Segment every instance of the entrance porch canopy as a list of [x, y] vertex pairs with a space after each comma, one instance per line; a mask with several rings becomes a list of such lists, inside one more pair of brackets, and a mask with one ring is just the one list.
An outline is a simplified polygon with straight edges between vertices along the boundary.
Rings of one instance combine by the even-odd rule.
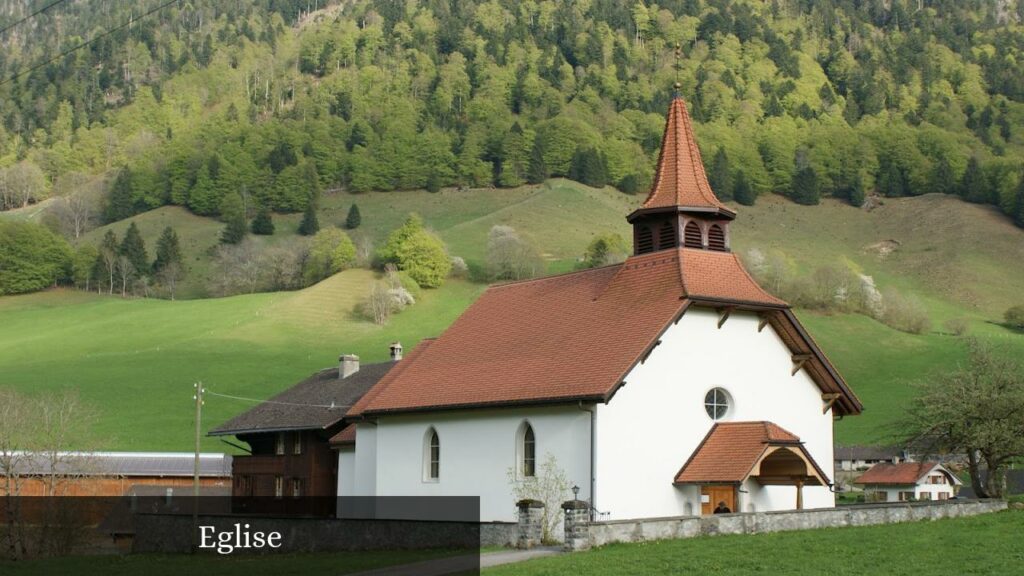
[[771, 422], [760, 421], [756, 422], [734, 422], [716, 423], [677, 474], [673, 483], [680, 484], [740, 484], [752, 477], [762, 485], [816, 486], [829, 485], [828, 477], [807, 451], [798, 437]]

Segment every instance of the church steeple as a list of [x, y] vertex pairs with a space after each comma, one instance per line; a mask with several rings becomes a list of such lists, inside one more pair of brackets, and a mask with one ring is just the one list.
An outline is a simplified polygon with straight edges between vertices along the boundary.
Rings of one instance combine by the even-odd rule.
[[737, 214], [719, 201], [708, 182], [685, 102], [677, 92], [670, 104], [659, 158], [651, 191], [642, 206], [626, 218], [634, 227], [634, 253], [638, 254], [682, 247], [727, 251], [729, 245], [728, 224]]

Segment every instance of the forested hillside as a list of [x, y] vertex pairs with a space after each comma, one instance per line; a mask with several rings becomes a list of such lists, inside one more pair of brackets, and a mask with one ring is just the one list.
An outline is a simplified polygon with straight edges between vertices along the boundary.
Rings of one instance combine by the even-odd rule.
[[358, 191], [461, 186], [513, 186], [563, 175], [597, 186], [611, 183], [629, 194], [643, 191], [651, 176], [666, 107], [675, 81], [689, 102], [713, 185], [721, 196], [752, 204], [759, 193], [778, 192], [808, 205], [829, 194], [858, 204], [873, 190], [894, 197], [935, 191], [962, 194], [968, 201], [993, 204], [1024, 226], [1024, 180], [1020, 161], [1024, 140], [1024, 3], [1011, 0], [667, 0], [655, 2], [522, 0], [305, 0], [109, 2], [22, 0], [0, 6], [0, 208], [16, 207], [84, 189], [99, 190], [95, 220], [115, 221], [164, 204], [182, 204], [199, 215], [218, 215], [226, 200], [253, 215], [262, 207], [281, 212], [301, 211], [332, 187]]

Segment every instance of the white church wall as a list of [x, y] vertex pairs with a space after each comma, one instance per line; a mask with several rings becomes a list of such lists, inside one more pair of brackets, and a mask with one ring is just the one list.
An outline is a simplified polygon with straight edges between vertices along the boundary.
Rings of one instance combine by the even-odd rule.
[[338, 496], [354, 496], [356, 493], [356, 477], [355, 472], [356, 462], [355, 445], [346, 445], [337, 450], [338, 458], [337, 492]]
[[[481, 500], [481, 520], [486, 521], [514, 521], [516, 517], [515, 502], [507, 475], [510, 468], [518, 466], [517, 436], [523, 421], [529, 421], [535, 433], [537, 466], [539, 471], [548, 453], [553, 455], [570, 483], [580, 486], [580, 499], [589, 498], [590, 458], [590, 413], [574, 405], [569, 406], [448, 412], [419, 415], [397, 415], [378, 419], [376, 429], [375, 495], [383, 496], [479, 496]], [[440, 477], [435, 481], [424, 478], [424, 441], [427, 431], [431, 426], [437, 431], [440, 444]], [[360, 469], [367, 463], [361, 437], [357, 436], [356, 477], [364, 479], [370, 477]]]
[[[606, 405], [599, 405], [596, 426], [597, 443], [595, 505], [603, 519], [623, 519], [700, 513], [699, 489], [673, 486], [673, 479], [714, 423], [704, 410], [704, 395], [713, 387], [723, 387], [731, 396], [729, 412], [721, 421], [770, 421], [799, 436], [807, 449], [831, 480], [833, 455], [832, 412], [822, 413], [821, 391], [803, 370], [792, 376], [791, 352], [769, 326], [759, 333], [757, 315], [735, 311], [719, 330], [717, 312], [693, 307], [661, 337], [661, 344], [625, 378], [626, 383]], [[795, 487], [755, 487], [739, 495], [740, 509], [747, 512], [750, 503], [759, 511], [795, 508]], [[834, 497], [827, 487], [804, 487], [804, 508], [834, 507]]]
[[[353, 460], [355, 469], [352, 471], [353, 483], [349, 489], [339, 484], [339, 494], [346, 496], [376, 496], [377, 468], [377, 426], [372, 423], [359, 423], [356, 430], [356, 448]], [[342, 476], [339, 472], [339, 483]]]

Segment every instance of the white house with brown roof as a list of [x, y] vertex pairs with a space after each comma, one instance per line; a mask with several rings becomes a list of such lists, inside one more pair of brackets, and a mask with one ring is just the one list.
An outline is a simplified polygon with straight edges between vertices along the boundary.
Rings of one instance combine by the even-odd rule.
[[521, 477], [542, 474], [542, 463], [550, 456], [600, 519], [622, 519], [711, 513], [720, 502], [733, 512], [832, 507], [833, 420], [861, 412], [861, 404], [785, 302], [761, 289], [730, 250], [730, 226], [737, 213], [717, 200], [707, 181], [684, 101], [678, 97], [671, 102], [654, 184], [645, 203], [626, 218], [634, 226], [634, 255], [621, 264], [491, 287], [439, 337], [421, 342], [352, 407], [344, 420], [350, 425], [331, 441], [339, 452], [339, 495], [399, 495], [480, 496], [483, 521], [513, 520], [516, 512], [508, 473]]
[[953, 472], [938, 462], [906, 462], [897, 464], [887, 463], [876, 464], [853, 482], [862, 486], [869, 502], [891, 502], [925, 500], [944, 500], [954, 497], [962, 483]]

